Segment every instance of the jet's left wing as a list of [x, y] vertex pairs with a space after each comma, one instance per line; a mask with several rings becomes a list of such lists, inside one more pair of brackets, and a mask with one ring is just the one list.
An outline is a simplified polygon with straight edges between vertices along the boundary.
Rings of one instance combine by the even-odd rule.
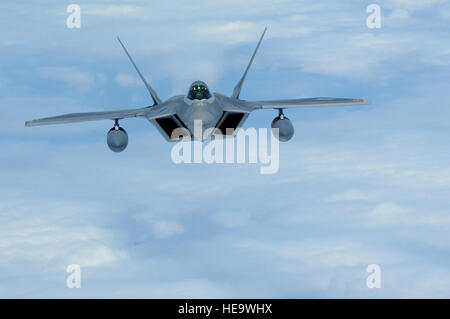
[[271, 108], [275, 109], [294, 108], [312, 107], [335, 106], [340, 106], [363, 105], [372, 103], [367, 99], [355, 98], [357, 99], [347, 98], [340, 98], [320, 97], [315, 98], [288, 99], [276, 100], [268, 100], [262, 101], [248, 102], [252, 104], [254, 109], [267, 109]]
[[25, 126], [34, 126], [56, 124], [60, 124], [69, 123], [90, 121], [101, 120], [107, 120], [105, 119], [113, 120], [134, 117], [138, 117], [145, 116], [149, 112], [149, 108], [145, 106], [145, 108], [125, 110], [121, 110], [101, 112], [96, 112], [74, 113], [51, 117], [37, 119], [26, 121]]

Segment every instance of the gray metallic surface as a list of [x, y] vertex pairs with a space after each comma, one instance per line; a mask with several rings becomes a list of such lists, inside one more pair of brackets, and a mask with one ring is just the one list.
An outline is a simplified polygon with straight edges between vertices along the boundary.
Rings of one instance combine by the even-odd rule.
[[286, 117], [280, 118], [280, 115], [273, 120], [271, 125], [272, 129], [278, 129], [278, 137], [279, 141], [284, 142], [288, 141], [293, 137], [294, 133], [294, 128], [291, 121]]
[[252, 55], [252, 56], [245, 70], [243, 75], [235, 87], [233, 91], [232, 98], [237, 99], [239, 98], [240, 92], [244, 81], [255, 57], [263, 38], [267, 29], [267, 27], [266, 27], [263, 32]]
[[133, 117], [137, 117], [142, 116], [148, 112], [148, 108], [139, 108], [141, 109], [120, 110], [114, 111], [96, 112], [74, 113], [63, 115], [38, 119], [31, 120], [25, 122], [25, 126], [34, 126], [55, 124], [59, 124], [90, 121], [101, 120], [107, 119], [112, 120]]
[[128, 135], [126, 131], [123, 128], [119, 127], [114, 127], [108, 132], [107, 137], [107, 144], [112, 151], [117, 152], [122, 152], [127, 147], [128, 143]]
[[278, 108], [294, 108], [309, 107], [332, 106], [341, 106], [360, 105], [364, 105], [372, 103], [367, 99], [340, 98], [322, 97], [318, 97], [316, 98], [287, 99], [283, 100], [272, 100], [260, 101], [252, 102], [255, 109]]
[[[161, 129], [155, 120], [161, 118], [176, 114], [185, 125], [191, 133], [192, 138], [196, 140], [203, 140], [202, 136], [194, 136], [194, 127], [195, 121], [202, 120], [202, 132], [217, 125], [224, 111], [225, 112], [237, 112], [249, 114], [253, 110], [252, 105], [244, 101], [236, 100], [218, 93], [212, 93], [212, 98], [205, 100], [196, 100], [187, 102], [184, 95], [175, 96], [159, 105], [154, 106], [148, 109], [148, 112], [144, 116], [154, 124], [166, 139], [170, 142], [170, 139]], [[239, 128], [244, 121], [238, 126]]]
[[[154, 102], [153, 106], [135, 109], [99, 112], [75, 113], [27, 121], [25, 126], [32, 126], [100, 120], [119, 120], [124, 118], [137, 117], [145, 118], [153, 124], [167, 141], [171, 141], [171, 138], [163, 127], [159, 124], [169, 120], [171, 126], [179, 127], [187, 129], [195, 140], [209, 139], [210, 135], [202, 135], [208, 128], [222, 127], [221, 124], [227, 125], [226, 119], [231, 118], [231, 114], [239, 112], [238, 117], [234, 114], [236, 127], [240, 128], [248, 116], [253, 111], [259, 109], [277, 109], [311, 107], [370, 104], [370, 100], [362, 99], [340, 98], [330, 98], [326, 97], [280, 100], [250, 101], [240, 100], [239, 95], [244, 81], [265, 33], [265, 29], [256, 47], [244, 73], [234, 89], [232, 96], [228, 97], [219, 93], [212, 93], [203, 81], [195, 81], [189, 88], [196, 84], [204, 85], [208, 93], [203, 100], [201, 95], [178, 95], [174, 96], [165, 101], [160, 100], [155, 91], [147, 82], [120, 39], [118, 39], [124, 50], [149, 92]], [[280, 141], [292, 139], [294, 129], [291, 122], [287, 119], [276, 118], [271, 126], [280, 128]], [[108, 144], [119, 150], [126, 137], [121, 133], [115, 133], [108, 136]], [[196, 121], [201, 121], [201, 132], [196, 132], [195, 127]]]

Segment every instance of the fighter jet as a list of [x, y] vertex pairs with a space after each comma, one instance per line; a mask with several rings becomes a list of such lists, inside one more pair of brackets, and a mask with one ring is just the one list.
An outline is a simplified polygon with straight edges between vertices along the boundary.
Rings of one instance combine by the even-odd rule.
[[[119, 152], [124, 151], [128, 144], [128, 135], [124, 128], [119, 125], [119, 121], [125, 118], [138, 117], [144, 118], [150, 121], [167, 141], [178, 141], [187, 136], [194, 140], [209, 140], [213, 134], [220, 134], [224, 137], [232, 137], [243, 124], [251, 112], [260, 109], [273, 109], [278, 110], [278, 116], [274, 118], [271, 125], [273, 129], [278, 127], [278, 139], [283, 142], [291, 139], [294, 133], [294, 128], [291, 122], [284, 114], [283, 109], [294, 108], [370, 104], [370, 100], [358, 98], [338, 98], [322, 97], [291, 99], [252, 101], [240, 99], [240, 95], [242, 86], [258, 50], [267, 28], [265, 28], [259, 40], [248, 64], [242, 76], [236, 85], [231, 96], [227, 96], [216, 92], [211, 92], [206, 83], [197, 80], [191, 84], [186, 95], [176, 95], [164, 101], [159, 98], [156, 92], [146, 80], [121, 40], [117, 38], [119, 42], [147, 89], [153, 101], [153, 105], [147, 107], [134, 109], [98, 112], [75, 113], [26, 121], [25, 126], [33, 126], [101, 120], [114, 120], [114, 125], [107, 134], [107, 144], [112, 151]], [[201, 122], [201, 134], [196, 134], [194, 126]], [[211, 132], [205, 135], [207, 131]]]

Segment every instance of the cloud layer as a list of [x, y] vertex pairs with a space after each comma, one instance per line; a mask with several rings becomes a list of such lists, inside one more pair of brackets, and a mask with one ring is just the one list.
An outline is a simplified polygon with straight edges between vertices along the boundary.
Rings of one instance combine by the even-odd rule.
[[[359, 2], [263, 1], [166, 2], [80, 1], [83, 22], [80, 31], [65, 28], [65, 6], [50, 0], [27, 6], [11, 2], [0, 3], [1, 24], [10, 31], [0, 40], [4, 69], [0, 77], [0, 108], [3, 120], [0, 130], [0, 266], [0, 297], [227, 297], [366, 297], [449, 297], [450, 276], [449, 149], [449, 81], [448, 1], [380, 1], [383, 21], [381, 30], [367, 30], [365, 5]], [[146, 106], [151, 100], [114, 38], [120, 34], [143, 72], [162, 98], [184, 93], [192, 80], [205, 79], [214, 91], [230, 94], [266, 24], [269, 30], [243, 89], [243, 98], [253, 99], [319, 96], [366, 97], [375, 102], [370, 107], [291, 110], [287, 113], [297, 129], [293, 141], [280, 145], [280, 170], [276, 175], [262, 176], [257, 165], [173, 164], [170, 160], [170, 147], [147, 121], [138, 118], [121, 121], [131, 137], [126, 152], [113, 155], [106, 146], [106, 133], [113, 123], [99, 122], [49, 127], [24, 128], [23, 121], [36, 117], [72, 112]], [[66, 288], [66, 267], [74, 262], [82, 268], [82, 289]], [[382, 289], [367, 289], [367, 265], [375, 263], [382, 268]], [[276, 111], [257, 111], [249, 117], [246, 127], [268, 127]]]

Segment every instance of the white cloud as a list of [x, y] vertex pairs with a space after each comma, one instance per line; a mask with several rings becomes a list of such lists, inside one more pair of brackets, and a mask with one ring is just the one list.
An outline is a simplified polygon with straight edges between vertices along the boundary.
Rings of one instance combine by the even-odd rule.
[[222, 211], [218, 213], [215, 215], [215, 219], [217, 222], [225, 227], [229, 228], [240, 227], [248, 225], [250, 221], [251, 217], [249, 212], [241, 210], [237, 210], [235, 211], [229, 210], [231, 211]]
[[183, 225], [178, 222], [160, 219], [146, 215], [142, 215], [137, 216], [137, 220], [141, 220], [145, 222], [156, 238], [161, 239], [165, 239], [177, 235], [181, 234], [185, 231]]
[[[412, 67], [419, 66], [418, 61], [427, 63], [435, 60], [433, 51], [445, 52], [448, 42], [441, 35], [426, 31], [427, 23], [409, 14], [426, 8], [435, 7], [445, 13], [442, 1], [384, 1], [380, 5], [388, 10], [381, 32], [369, 30], [365, 27], [366, 8], [349, 3], [326, 3], [316, 4], [306, 1], [302, 2], [294, 1], [271, 2], [251, 1], [244, 4], [233, 1], [222, 1], [178, 4], [163, 2], [148, 5], [92, 4], [86, 5], [85, 13], [103, 17], [101, 23], [96, 24], [95, 20], [90, 21], [90, 34], [67, 37], [64, 28], [56, 28], [51, 24], [52, 38], [59, 39], [55, 46], [88, 59], [87, 57], [122, 54], [113, 37], [120, 33], [130, 43], [133, 53], [152, 56], [152, 63], [162, 76], [174, 78], [175, 83], [173, 92], [185, 91], [187, 85], [178, 83], [197, 79], [195, 69], [199, 72], [199, 76], [217, 82], [227, 67], [242, 68], [240, 56], [229, 58], [223, 53], [237, 45], [248, 44], [254, 45], [266, 24], [268, 31], [261, 51], [255, 63], [255, 68], [260, 63], [270, 67], [279, 63], [287, 68], [300, 67], [305, 71], [354, 79], [382, 80], [387, 77], [399, 76]], [[33, 43], [33, 52], [40, 52], [36, 47], [42, 44], [42, 50], [49, 50], [48, 43], [42, 39], [49, 37], [48, 32], [36, 33], [31, 39], [27, 28], [19, 28], [1, 40], [8, 43], [20, 43], [24, 48]], [[120, 26], [109, 20], [117, 17], [139, 17], [138, 23], [133, 20]], [[425, 32], [409, 32], [411, 25]], [[51, 13], [58, 12], [59, 6], [52, 6]], [[427, 45], [414, 45], [429, 39]], [[221, 12], [219, 20], [212, 12]], [[98, 37], [102, 37], [102, 45], [98, 46]], [[57, 22], [49, 18], [46, 23]], [[396, 63], [397, 68], [392, 68], [392, 63]], [[245, 55], [247, 60], [251, 51]]]
[[389, 16], [390, 19], [406, 19], [410, 17], [408, 10], [402, 9], [394, 9]]
[[[138, 87], [143, 85], [142, 81], [138, 78], [135, 76], [125, 73], [118, 73], [115, 78], [116, 83], [120, 85], [120, 86], [129, 87]], [[150, 79], [147, 79], [147, 81], [150, 81]]]
[[[53, 269], [56, 265], [66, 266], [72, 263], [76, 263], [83, 267], [99, 267], [107, 265], [126, 257], [126, 252], [110, 247], [113, 236], [110, 231], [93, 226], [88, 223], [73, 223], [58, 220], [70, 216], [70, 209], [66, 208], [56, 211], [47, 211], [43, 208], [34, 208], [28, 205], [11, 209], [3, 204], [1, 215], [0, 247], [1, 251], [0, 258], [0, 264], [6, 265], [18, 260], [48, 266]], [[78, 212], [83, 210], [95, 213], [96, 209], [74, 205], [71, 209]]]
[[400, 206], [396, 204], [392, 203], [381, 203], [376, 206], [370, 214], [371, 220], [376, 224], [390, 224], [388, 225], [396, 224], [403, 220], [404, 222], [408, 218], [407, 214], [407, 210]]
[[370, 195], [357, 190], [349, 190], [345, 192], [332, 195], [329, 199], [329, 201], [362, 201], [371, 199], [373, 197]]
[[207, 23], [194, 25], [192, 32], [203, 38], [205, 38], [210, 41], [224, 43], [231, 45], [246, 42], [253, 42], [257, 40], [263, 30], [263, 25], [254, 23], [242, 21], [232, 21], [234, 22], [217, 23], [213, 24]]
[[[9, 46], [3, 52], [6, 83], [0, 103], [3, 119], [0, 137], [0, 264], [0, 295], [6, 297], [75, 296], [65, 287], [66, 265], [80, 262], [90, 281], [78, 292], [80, 297], [296, 297], [448, 297], [448, 259], [450, 248], [448, 137], [449, 132], [445, 69], [431, 67], [445, 64], [449, 42], [437, 16], [422, 16], [415, 5], [391, 7], [398, 18], [374, 33], [365, 27], [365, 8], [352, 2], [317, 3], [292, 1], [275, 2], [254, 0], [237, 5], [237, 1], [188, 2], [184, 6], [165, 1], [142, 6], [144, 11], [113, 9], [96, 12], [101, 19], [87, 19], [79, 31], [64, 28], [65, 13], [58, 4], [49, 5], [48, 15], [34, 15], [35, 9], [14, 4], [0, 4], [3, 23], [9, 24], [13, 11], [26, 21], [0, 39]], [[373, 105], [365, 108], [309, 109], [288, 111], [297, 131], [292, 142], [280, 145], [280, 172], [273, 176], [261, 176], [255, 167], [240, 165], [174, 165], [170, 160], [170, 145], [145, 121], [123, 120], [131, 138], [127, 151], [113, 155], [105, 144], [105, 134], [111, 126], [109, 121], [24, 129], [23, 121], [35, 117], [98, 109], [98, 100], [83, 94], [68, 95], [54, 88], [57, 80], [77, 90], [91, 90], [105, 82], [100, 66], [123, 64], [125, 72], [130, 67], [114, 37], [122, 33], [136, 59], [152, 77], [166, 84], [173, 77], [176, 87], [164, 86], [167, 96], [171, 90], [185, 92], [190, 81], [200, 78], [230, 89], [245, 66], [264, 25], [270, 27], [246, 86], [246, 94], [260, 97], [265, 94], [299, 97], [311, 93], [356, 96], [360, 93], [375, 100]], [[46, 81], [43, 86], [22, 71], [39, 55], [41, 65], [52, 65], [56, 56], [63, 65], [89, 65], [82, 68], [44, 68], [37, 76]], [[370, 263], [380, 263], [383, 273], [383, 289], [375, 293], [365, 288], [366, 266]], [[253, 113], [245, 125], [268, 126], [275, 113]], [[138, 77], [114, 72], [118, 85], [137, 85]], [[122, 97], [115, 91], [102, 97], [104, 105], [116, 105]], [[109, 17], [140, 17], [118, 23]], [[370, 79], [364, 83], [344, 79]], [[388, 85], [380, 86], [378, 81], [385, 78]], [[30, 33], [30, 24], [41, 27]], [[268, 71], [274, 64], [280, 73]], [[340, 80], [319, 74], [340, 76]]]
[[129, 18], [134, 17], [140, 14], [145, 9], [141, 6], [129, 5], [104, 5], [100, 6], [96, 5], [87, 5], [83, 7], [82, 13], [88, 15], [108, 17], [125, 17]]
[[426, 1], [420, 0], [389, 0], [382, 4], [385, 6], [389, 8], [403, 9], [404, 10], [415, 11], [435, 6], [442, 4], [446, 2], [446, 0], [424, 0]]
[[428, 55], [423, 57], [422, 60], [424, 63], [431, 64], [439, 66], [446, 66], [450, 65], [450, 48], [444, 48], [440, 50], [438, 49]]
[[168, 221], [161, 220], [157, 221], [151, 221], [149, 222], [150, 226], [156, 237], [161, 238], [167, 238], [184, 232], [184, 229], [182, 225], [178, 223]]
[[441, 8], [439, 12], [440, 16], [441, 18], [442, 16], [442, 18], [450, 20], [450, 5], [446, 5], [442, 7]]
[[248, 240], [237, 243], [238, 248], [252, 250], [260, 250], [266, 253], [272, 254], [278, 258], [282, 258], [286, 261], [295, 261], [298, 267], [297, 272], [301, 272], [303, 267], [314, 268], [330, 268], [345, 267], [362, 266], [370, 264], [370, 260], [383, 260], [390, 263], [399, 259], [393, 255], [389, 254], [382, 256], [378, 253], [374, 254], [370, 248], [355, 242], [340, 240], [321, 240], [315, 237], [314, 240], [284, 241], [273, 243], [266, 241], [260, 241]]
[[221, 71], [220, 61], [218, 59], [210, 58], [199, 58], [194, 55], [190, 54], [181, 58], [176, 58], [172, 60], [165, 66], [166, 70], [166, 74], [168, 74], [173, 81], [173, 89], [171, 94], [185, 94], [193, 81], [201, 80], [206, 82], [211, 90], [215, 92], [214, 86], [219, 79]]
[[69, 86], [84, 92], [92, 90], [95, 86], [105, 82], [106, 80], [105, 76], [101, 74], [95, 74], [89, 71], [80, 70], [78, 67], [42, 67], [38, 69], [42, 78], [48, 80], [52, 80], [59, 81], [63, 82]]

